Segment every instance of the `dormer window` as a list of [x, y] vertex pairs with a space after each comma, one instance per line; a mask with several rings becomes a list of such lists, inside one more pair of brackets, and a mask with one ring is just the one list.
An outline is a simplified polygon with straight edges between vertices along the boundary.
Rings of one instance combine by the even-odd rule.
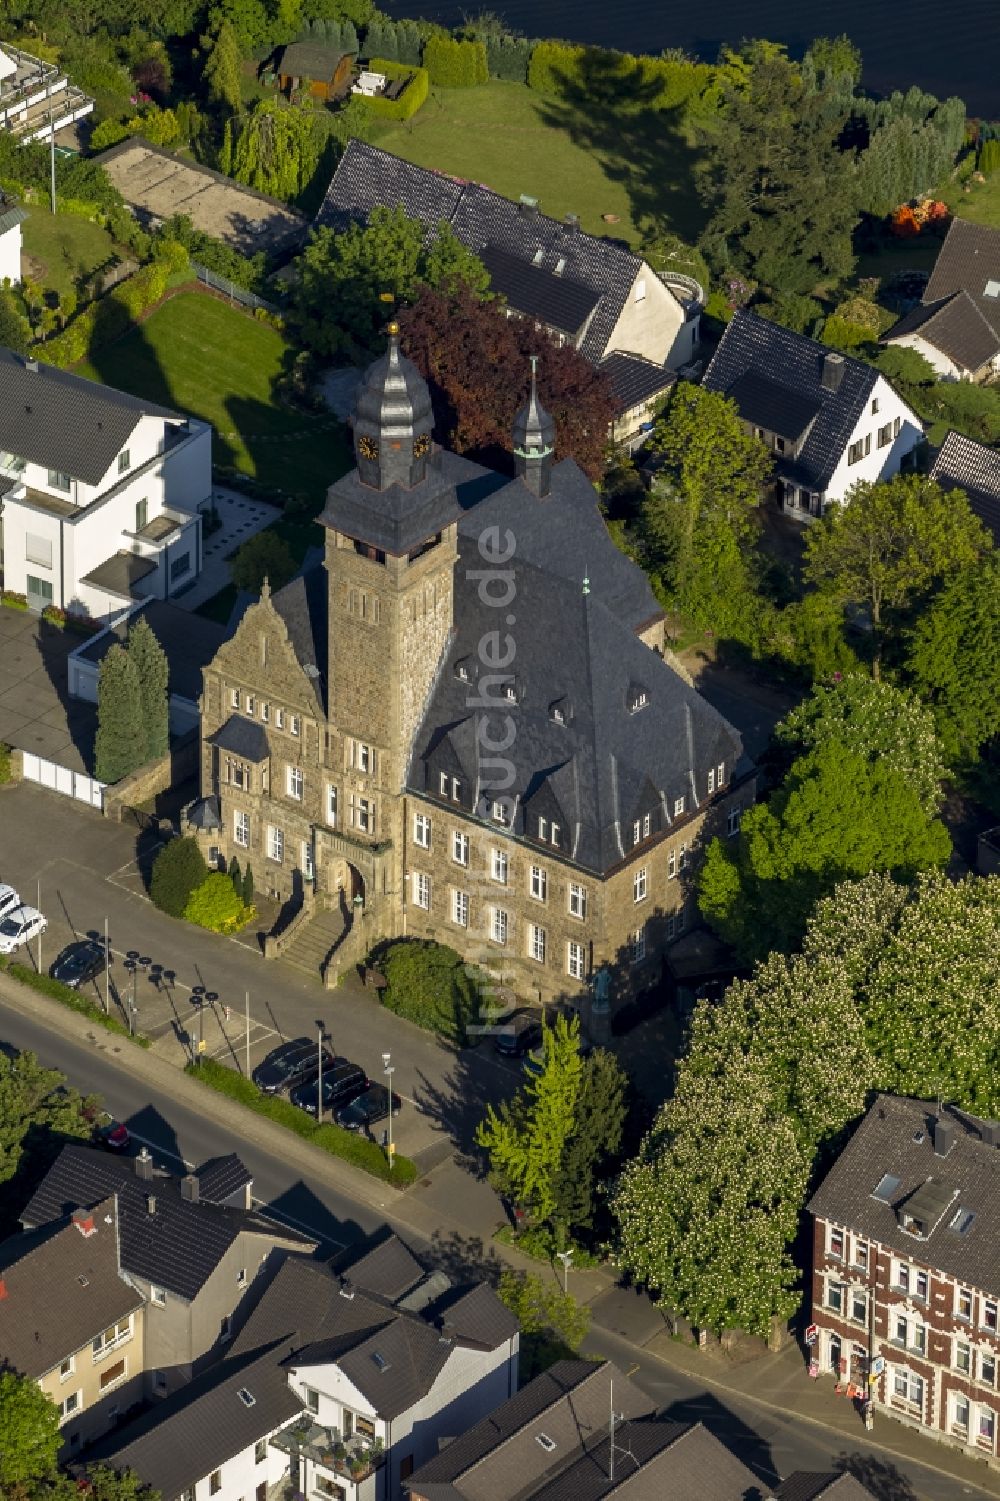
[[1000, 280], [990, 279], [985, 284], [983, 296], [990, 299], [1000, 299]]
[[533, 256], [533, 264], [536, 266], [540, 266], [544, 259], [544, 249], [540, 247], [535, 252]]
[[551, 717], [556, 724], [565, 724], [565, 714], [562, 708], [558, 706], [553, 708]]
[[673, 809], [674, 817], [679, 817], [683, 815], [685, 810], [685, 796], [674, 799]]
[[560, 256], [557, 260], [555, 265], [554, 272], [555, 275], [560, 276], [564, 273], [566, 266], [566, 261], [565, 257]]
[[714, 768], [709, 768], [707, 775], [707, 791], [710, 796], [715, 792], [715, 772]]
[[473, 679], [472, 669], [469, 657], [467, 657], [456, 662], [454, 671], [457, 679], [462, 682], [467, 683], [471, 683]]
[[514, 684], [509, 682], [505, 685], [504, 694], [507, 701], [517, 703], [517, 690]]
[[627, 701], [628, 712], [633, 715], [648, 705], [649, 699], [648, 689], [639, 684], [631, 683], [628, 690]]
[[564, 696], [553, 701], [549, 706], [549, 717], [551, 722], [561, 725], [567, 725], [572, 718], [572, 707], [568, 698]]
[[497, 800], [492, 803], [491, 817], [494, 821], [505, 824], [507, 821], [507, 810], [505, 804], [501, 801]]

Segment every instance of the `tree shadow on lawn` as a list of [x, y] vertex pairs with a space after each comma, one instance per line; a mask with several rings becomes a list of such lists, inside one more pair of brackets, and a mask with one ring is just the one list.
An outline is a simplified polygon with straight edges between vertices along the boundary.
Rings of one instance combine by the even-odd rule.
[[647, 232], [655, 225], [665, 225], [691, 244], [697, 240], [707, 219], [695, 189], [694, 171], [699, 156], [686, 134], [682, 106], [662, 108], [655, 103], [662, 89], [660, 81], [645, 79], [639, 65], [623, 74], [610, 57], [597, 51], [585, 54], [578, 79], [558, 74], [559, 96], [542, 99], [537, 108], [543, 122], [566, 132], [575, 144], [597, 157], [608, 176], [624, 185], [632, 207], [632, 219], [637, 228]]

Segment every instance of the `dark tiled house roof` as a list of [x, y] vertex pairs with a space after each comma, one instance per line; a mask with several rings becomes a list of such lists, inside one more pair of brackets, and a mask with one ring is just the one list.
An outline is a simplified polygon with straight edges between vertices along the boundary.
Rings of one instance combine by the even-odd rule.
[[931, 466], [930, 477], [947, 489], [961, 488], [965, 493], [971, 508], [991, 530], [996, 541], [1000, 544], [1000, 451], [989, 448], [962, 434], [950, 430]]
[[487, 245], [478, 253], [490, 276], [492, 289], [525, 316], [536, 319], [576, 340], [584, 331], [600, 300], [599, 294], [584, 284], [561, 273], [527, 261], [497, 245]]
[[36, 1380], [98, 1336], [103, 1330], [143, 1306], [143, 1298], [121, 1273], [118, 1255], [118, 1206], [113, 1194], [87, 1212], [53, 1226], [15, 1236], [0, 1246], [0, 1362]]
[[827, 1472], [823, 1473], [796, 1471], [780, 1484], [775, 1493], [775, 1501], [871, 1501], [873, 1494], [854, 1476], [841, 1472]]
[[222, 1204], [232, 1197], [241, 1194], [252, 1185], [253, 1177], [237, 1154], [231, 1153], [207, 1161], [199, 1167], [197, 1174], [200, 1198], [206, 1202]]
[[270, 752], [267, 734], [263, 726], [239, 714], [232, 714], [209, 739], [209, 743], [255, 764], [267, 758]]
[[320, 524], [336, 528], [349, 536], [363, 537], [369, 544], [399, 557], [454, 521], [488, 491], [502, 485], [503, 479], [465, 458], [445, 450], [436, 451], [427, 466], [427, 478], [410, 491], [395, 483], [380, 491], [363, 484], [356, 468], [339, 480], [328, 490], [325, 510], [319, 519]]
[[290, 643], [297, 659], [311, 681], [322, 712], [326, 713], [325, 696], [326, 687], [328, 586], [321, 555], [311, 561], [307, 559], [303, 571], [271, 596], [273, 606], [285, 623]]
[[[743, 417], [790, 440], [805, 437], [795, 457], [777, 456], [776, 466], [782, 475], [819, 493], [824, 493], [880, 375], [873, 367], [843, 355], [836, 364], [840, 380], [835, 389], [824, 385], [824, 368], [830, 370], [831, 351], [815, 341], [747, 311], [740, 311], [732, 318], [704, 375], [704, 386], [734, 399]], [[770, 417], [767, 424], [756, 413]], [[814, 411], [811, 426], [806, 419]]]
[[930, 304], [963, 289], [967, 293], [996, 335], [1000, 338], [1000, 229], [984, 224], [976, 224], [956, 216], [952, 221], [926, 288], [923, 301]]
[[[546, 290], [543, 294], [541, 279], [502, 270], [498, 261], [496, 275], [508, 278], [508, 300], [513, 308], [548, 322], [546, 314], [531, 311], [536, 306], [562, 307], [554, 282], [581, 287], [596, 301], [580, 350], [595, 364], [602, 358], [643, 262], [629, 248], [608, 239], [595, 237], [546, 216], [533, 207], [512, 202], [483, 185], [449, 178], [352, 139], [338, 164], [316, 222], [341, 230], [352, 221], [365, 222], [375, 206], [402, 207], [432, 232], [441, 221], [449, 222], [457, 237], [477, 254], [498, 250], [528, 268], [544, 273]], [[560, 311], [556, 315], [572, 321], [577, 314]], [[521, 307], [520, 296], [532, 306]]]
[[611, 382], [617, 413], [625, 412], [657, 396], [668, 392], [676, 382], [677, 374], [638, 356], [616, 352], [604, 356], [598, 368], [607, 374]]
[[98, 484], [145, 414], [178, 422], [184, 420], [177, 412], [73, 374], [0, 348], [0, 449], [89, 484]]
[[28, 1230], [60, 1220], [72, 1207], [90, 1208], [115, 1193], [118, 1199], [120, 1254], [122, 1269], [146, 1279], [188, 1300], [193, 1299], [240, 1233], [247, 1231], [281, 1239], [310, 1250], [312, 1243], [247, 1211], [201, 1202], [190, 1202], [181, 1196], [180, 1179], [161, 1173], [148, 1180], [138, 1177], [132, 1160], [122, 1161], [88, 1147], [66, 1145], [42, 1181], [20, 1217]]
[[1000, 339], [975, 302], [963, 289], [943, 299], [927, 304], [919, 304], [903, 316], [883, 337], [883, 342], [891, 342], [906, 335], [918, 334], [928, 343], [943, 353], [960, 369], [975, 373], [988, 363], [1000, 350]]
[[[811, 1213], [874, 1239], [905, 1257], [919, 1256], [921, 1261], [986, 1292], [1000, 1292], [1000, 1148], [987, 1142], [988, 1124], [948, 1106], [941, 1113], [953, 1136], [946, 1156], [935, 1151], [935, 1105], [888, 1095], [879, 1095], [809, 1203]], [[923, 1220], [925, 1206], [927, 1233], [920, 1237], [901, 1228], [907, 1211]], [[963, 1218], [968, 1213], [975, 1217], [968, 1225]]]

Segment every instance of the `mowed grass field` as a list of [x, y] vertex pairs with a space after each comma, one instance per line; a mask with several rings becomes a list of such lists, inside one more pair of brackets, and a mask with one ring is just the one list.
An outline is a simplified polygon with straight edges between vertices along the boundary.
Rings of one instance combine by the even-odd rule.
[[318, 507], [328, 486], [349, 467], [349, 450], [344, 426], [330, 414], [314, 414], [291, 409], [275, 400], [274, 385], [295, 351], [279, 331], [212, 296], [192, 290], [178, 293], [156, 308], [149, 317], [121, 339], [97, 352], [75, 372], [203, 419], [214, 427], [213, 459], [274, 488], [276, 499], [288, 494], [308, 496]]
[[25, 272], [47, 288], [57, 290], [61, 295], [76, 287], [77, 283], [114, 258], [118, 249], [109, 233], [100, 226], [78, 216], [58, 213], [53, 216], [47, 207], [25, 205], [28, 216], [22, 227], [23, 250], [31, 260]]

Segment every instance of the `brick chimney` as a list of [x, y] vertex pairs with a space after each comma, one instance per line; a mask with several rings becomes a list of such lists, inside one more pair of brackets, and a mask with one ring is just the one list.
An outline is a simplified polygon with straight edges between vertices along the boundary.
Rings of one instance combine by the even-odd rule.
[[134, 1160], [134, 1170], [137, 1177], [143, 1181], [151, 1181], [153, 1177], [153, 1159], [145, 1145]]
[[200, 1189], [199, 1181], [197, 1175], [193, 1173], [188, 1173], [182, 1179], [180, 1185], [181, 1199], [190, 1202], [198, 1202]]

